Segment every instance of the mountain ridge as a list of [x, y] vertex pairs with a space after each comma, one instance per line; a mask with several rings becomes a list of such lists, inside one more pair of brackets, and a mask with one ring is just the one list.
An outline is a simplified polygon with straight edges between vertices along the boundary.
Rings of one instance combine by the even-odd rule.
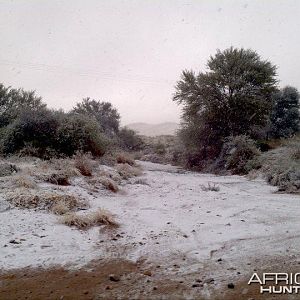
[[171, 135], [175, 135], [177, 130], [179, 129], [179, 124], [174, 122], [166, 122], [154, 124], [143, 122], [134, 122], [136, 123], [131, 123], [126, 125], [125, 127], [126, 127], [137, 132], [138, 134], [148, 136]]

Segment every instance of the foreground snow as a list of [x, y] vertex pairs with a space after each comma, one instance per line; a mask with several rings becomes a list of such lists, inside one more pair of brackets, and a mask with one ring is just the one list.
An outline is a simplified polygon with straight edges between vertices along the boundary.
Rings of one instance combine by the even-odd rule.
[[[74, 267], [82, 266], [94, 259], [127, 258], [134, 261], [143, 260], [166, 266], [178, 261], [184, 262], [181, 272], [190, 272], [208, 266], [210, 270], [217, 269], [220, 275], [225, 267], [214, 262], [220, 258], [228, 262], [226, 267], [237, 269], [252, 262], [258, 257], [270, 258], [279, 257], [296, 257], [300, 244], [300, 236], [298, 232], [300, 221], [300, 197], [295, 195], [279, 194], [274, 193], [275, 189], [261, 180], [250, 181], [241, 176], [218, 176], [186, 172], [175, 167], [143, 162], [139, 162], [144, 169], [141, 184], [128, 184], [123, 186], [123, 191], [116, 194], [101, 195], [96, 193], [92, 195], [79, 186], [71, 186], [66, 188], [87, 198], [91, 205], [91, 211], [99, 207], [109, 209], [116, 217], [121, 226], [115, 233], [100, 227], [86, 231], [82, 231], [60, 224], [57, 217], [49, 213], [30, 210], [12, 209], [4, 210], [3, 199], [0, 199], [2, 210], [0, 214], [0, 234], [1, 238], [0, 269], [5, 270], [17, 268], [59, 265]], [[220, 188], [220, 192], [204, 191], [200, 187], [209, 183], [216, 183]]]

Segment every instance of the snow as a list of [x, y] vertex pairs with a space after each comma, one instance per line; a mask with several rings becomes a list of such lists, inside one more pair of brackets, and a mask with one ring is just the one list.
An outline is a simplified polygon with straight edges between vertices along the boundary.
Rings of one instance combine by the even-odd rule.
[[[116, 194], [108, 193], [89, 194], [82, 185], [66, 187], [69, 191], [82, 195], [88, 199], [93, 211], [99, 207], [109, 209], [116, 217], [121, 226], [115, 233], [100, 227], [83, 231], [60, 224], [57, 216], [45, 212], [20, 209], [3, 209], [0, 213], [0, 269], [5, 270], [27, 267], [49, 267], [55, 265], [60, 265], [73, 268], [82, 266], [93, 260], [121, 257], [135, 261], [141, 259], [166, 265], [180, 258], [186, 259], [185, 270], [189, 271], [219, 257], [237, 266], [241, 266], [260, 257], [276, 257], [297, 256], [300, 243], [300, 236], [298, 232], [300, 221], [300, 196], [274, 193], [276, 189], [266, 184], [262, 179], [252, 180], [239, 176], [219, 176], [189, 172], [176, 167], [145, 162], [139, 162], [145, 171], [142, 177], [148, 184], [134, 184], [134, 180], [122, 187], [123, 191]], [[221, 188], [219, 192], [201, 190], [201, 185], [206, 185], [213, 182]], [[111, 240], [118, 232], [122, 236], [116, 240]], [[6, 207], [4, 199], [0, 198], [1, 207]], [[18, 243], [10, 243], [13, 239]]]

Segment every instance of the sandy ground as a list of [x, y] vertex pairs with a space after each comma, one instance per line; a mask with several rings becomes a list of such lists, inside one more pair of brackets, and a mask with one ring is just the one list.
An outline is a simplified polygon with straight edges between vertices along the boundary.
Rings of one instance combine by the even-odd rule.
[[[299, 196], [274, 193], [276, 189], [268, 185], [261, 179], [251, 181], [241, 176], [217, 176], [187, 172], [175, 167], [143, 162], [139, 162], [145, 170], [139, 185], [134, 178], [122, 187], [122, 191], [116, 194], [89, 192], [80, 185], [75, 184], [63, 188], [89, 200], [92, 210], [102, 207], [114, 213], [121, 227], [114, 231], [99, 227], [86, 231], [82, 231], [60, 224], [56, 216], [41, 211], [14, 209], [5, 209], [5, 200], [1, 199], [0, 228], [1, 243], [0, 248], [0, 299], [177, 299], [274, 299], [273, 296], [259, 296], [257, 286], [248, 286], [247, 282], [253, 272], [284, 272], [297, 271], [297, 266], [300, 262], [299, 254], [300, 240], [299, 228], [300, 222]], [[213, 183], [220, 187], [220, 191], [203, 191], [201, 185], [206, 185]], [[120, 280], [115, 282], [108, 279], [111, 273], [117, 274]], [[276, 299], [297, 299], [292, 297], [276, 295]], [[228, 289], [228, 283], [234, 283], [234, 289]]]

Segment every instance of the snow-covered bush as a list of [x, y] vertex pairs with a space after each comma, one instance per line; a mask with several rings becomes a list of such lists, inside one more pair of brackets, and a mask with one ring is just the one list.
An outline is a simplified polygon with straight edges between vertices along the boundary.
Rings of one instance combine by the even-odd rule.
[[262, 168], [261, 167], [262, 172], [266, 175], [266, 179], [270, 184], [278, 186], [280, 191], [285, 191], [293, 193], [300, 193], [300, 159], [299, 155], [300, 143], [300, 139], [294, 140], [281, 147], [263, 154], [261, 158]]
[[105, 225], [109, 226], [110, 227], [117, 227], [118, 225], [113, 216], [109, 211], [103, 209], [99, 209], [95, 212], [92, 212], [84, 215], [80, 215], [75, 213], [69, 213], [62, 217], [62, 223], [69, 226], [74, 226], [78, 228], [79, 229], [88, 229], [94, 226]]
[[224, 161], [225, 165], [224, 165], [227, 170], [231, 170], [232, 174], [244, 174], [248, 173], [249, 169], [249, 162], [256, 157], [260, 155], [260, 151], [257, 148], [254, 141], [248, 137], [244, 135], [237, 136], [231, 137], [226, 138], [221, 152], [220, 159]]

